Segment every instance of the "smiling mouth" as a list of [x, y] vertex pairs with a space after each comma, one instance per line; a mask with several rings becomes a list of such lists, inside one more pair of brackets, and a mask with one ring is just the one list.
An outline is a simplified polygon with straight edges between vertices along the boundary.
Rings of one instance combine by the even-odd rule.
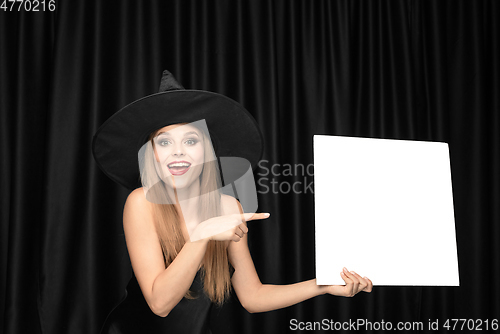
[[177, 176], [179, 176], [185, 174], [189, 169], [191, 165], [190, 163], [183, 161], [179, 162], [173, 162], [167, 165], [171, 174]]

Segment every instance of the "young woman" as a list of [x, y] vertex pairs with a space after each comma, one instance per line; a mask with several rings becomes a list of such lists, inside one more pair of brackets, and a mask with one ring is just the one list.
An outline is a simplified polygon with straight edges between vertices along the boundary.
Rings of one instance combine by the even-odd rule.
[[[221, 171], [227, 186], [243, 175], [237, 168], [225, 174], [219, 168], [217, 156], [239, 156], [255, 166], [262, 153], [262, 138], [256, 122], [243, 107], [226, 97], [214, 93], [182, 89], [169, 72], [165, 71], [159, 93], [137, 101], [121, 110], [103, 125], [96, 134], [93, 145], [96, 161], [106, 174], [119, 183], [133, 189], [140, 174], [141, 186], [131, 192], [125, 205], [123, 223], [127, 246], [135, 276], [127, 287], [127, 296], [109, 315], [101, 333], [209, 333], [209, 315], [212, 304], [222, 304], [228, 297], [232, 286], [244, 308], [250, 312], [264, 312], [289, 306], [321, 294], [328, 294], [351, 297], [361, 291], [371, 292], [372, 281], [344, 268], [341, 275], [346, 284], [342, 286], [318, 286], [314, 279], [290, 285], [270, 285], [261, 283], [255, 269], [247, 244], [247, 221], [268, 218], [268, 213], [244, 213], [241, 204], [233, 197], [222, 193]], [[139, 150], [139, 165], [136, 155]]]

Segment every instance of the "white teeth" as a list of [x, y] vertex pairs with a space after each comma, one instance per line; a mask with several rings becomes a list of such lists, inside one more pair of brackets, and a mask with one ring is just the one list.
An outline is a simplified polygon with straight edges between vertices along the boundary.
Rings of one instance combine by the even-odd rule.
[[169, 168], [180, 167], [188, 167], [191, 165], [188, 163], [173, 163], [168, 165]]

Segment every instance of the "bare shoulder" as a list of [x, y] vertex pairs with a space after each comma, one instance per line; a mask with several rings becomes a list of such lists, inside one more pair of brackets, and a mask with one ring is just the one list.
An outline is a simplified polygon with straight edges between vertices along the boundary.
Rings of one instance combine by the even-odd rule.
[[138, 188], [130, 193], [126, 201], [124, 209], [123, 218], [124, 225], [128, 225], [132, 224], [136, 225], [139, 224], [144, 225], [145, 222], [152, 222], [152, 204], [147, 200], [143, 190], [143, 188]]
[[147, 206], [148, 202], [144, 193], [144, 191], [142, 187], [136, 189], [131, 192], [127, 198], [126, 205], [135, 207], [138, 206], [144, 207]]
[[238, 214], [242, 212], [241, 209], [241, 205], [237, 199], [233, 197], [228, 195], [222, 194], [221, 197], [221, 204], [223, 212], [223, 214]]
[[142, 188], [138, 188], [130, 193], [125, 204], [123, 215], [123, 227], [128, 251], [134, 273], [143, 292], [145, 298], [149, 304], [152, 299], [152, 288], [155, 278], [165, 270], [162, 250], [158, 238], [155, 227], [155, 221], [153, 213], [153, 204], [147, 201], [144, 192]]
[[237, 202], [239, 203], [237, 199], [232, 196], [224, 194], [221, 194], [221, 202], [222, 206], [227, 205], [235, 205], [233, 204]]

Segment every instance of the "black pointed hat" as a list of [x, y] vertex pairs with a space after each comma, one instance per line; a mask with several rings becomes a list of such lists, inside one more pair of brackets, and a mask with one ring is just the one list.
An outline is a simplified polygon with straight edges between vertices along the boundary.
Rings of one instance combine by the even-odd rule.
[[92, 147], [94, 158], [103, 172], [114, 181], [130, 189], [134, 189], [141, 186], [138, 158], [138, 151], [146, 142], [149, 135], [154, 131], [168, 125], [180, 123], [190, 123], [204, 119], [206, 123], [217, 157], [237, 157], [247, 159], [254, 169], [262, 155], [263, 145], [262, 134], [255, 120], [247, 110], [237, 102], [223, 95], [211, 92], [198, 90], [186, 90], [178, 83], [170, 72], [164, 70], [158, 93], [144, 97], [129, 104], [110, 117], [97, 131], [94, 136]]

